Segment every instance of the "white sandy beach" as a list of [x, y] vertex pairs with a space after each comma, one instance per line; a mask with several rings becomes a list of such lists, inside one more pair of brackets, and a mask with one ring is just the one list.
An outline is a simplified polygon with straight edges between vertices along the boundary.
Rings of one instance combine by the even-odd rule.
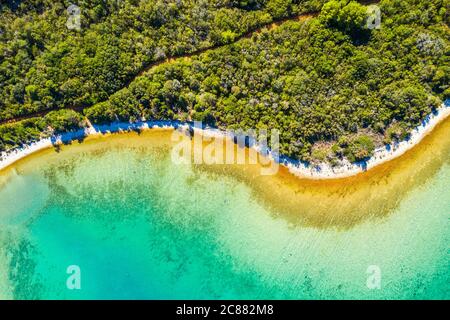
[[[436, 112], [428, 116], [427, 120], [411, 132], [410, 138], [397, 144], [376, 149], [374, 155], [364, 165], [360, 164], [353, 164], [345, 160], [340, 167], [332, 167], [326, 163], [316, 166], [309, 166], [308, 164], [281, 157], [280, 163], [288, 168], [291, 173], [302, 178], [317, 179], [336, 179], [354, 176], [400, 156], [415, 146], [436, 127], [436, 125], [445, 119], [450, 115], [450, 106], [442, 105]], [[128, 123], [114, 123], [107, 125], [90, 126], [75, 132], [71, 132], [58, 136], [43, 139], [37, 142], [31, 143], [25, 147], [6, 152], [0, 153], [0, 170], [2, 170], [19, 160], [29, 155], [44, 149], [50, 148], [56, 143], [66, 142], [93, 135], [99, 135], [107, 133], [125, 132], [132, 130], [146, 130], [154, 128], [172, 129], [182, 127], [192, 127], [190, 124], [173, 121], [147, 121], [130, 124]], [[218, 129], [205, 129], [193, 128], [193, 130], [206, 136], [215, 137], [221, 137], [230, 135]], [[275, 159], [269, 151], [269, 157], [273, 160]], [[259, 150], [257, 145], [252, 148]]]
[[429, 115], [426, 122], [414, 129], [411, 133], [409, 139], [390, 146], [390, 149], [386, 146], [376, 149], [373, 156], [363, 165], [365, 166], [350, 163], [349, 161], [345, 161], [343, 165], [338, 167], [332, 167], [328, 164], [324, 163], [317, 168], [309, 168], [302, 164], [284, 163], [289, 169], [289, 171], [295, 175], [302, 177], [316, 179], [335, 179], [349, 177], [371, 169], [379, 165], [399, 157], [422, 141], [424, 137], [428, 135], [440, 122], [450, 116], [450, 106], [442, 105], [436, 112], [438, 113]]

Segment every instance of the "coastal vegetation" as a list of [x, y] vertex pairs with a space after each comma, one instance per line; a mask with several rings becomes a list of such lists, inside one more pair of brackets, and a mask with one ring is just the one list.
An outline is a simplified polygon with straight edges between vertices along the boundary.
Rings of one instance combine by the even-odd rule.
[[271, 0], [267, 1], [203, 0], [190, 1], [184, 0], [119, 1], [115, 0], [74, 1], [80, 8], [79, 29], [69, 29], [66, 24], [70, 16], [66, 11], [71, 1], [26, 0], [22, 1], [7, 1], [2, 5], [0, 22], [1, 38], [1, 59], [0, 72], [2, 85], [0, 89], [0, 119], [5, 120], [33, 112], [58, 108], [72, 108], [89, 106], [105, 100], [113, 93], [122, 88], [147, 66], [157, 61], [163, 61], [168, 57], [177, 56], [233, 42], [239, 36], [277, 19], [298, 13], [302, 10], [318, 10], [324, 1], [303, 1], [301, 6], [298, 1]]
[[[382, 0], [379, 4], [382, 21], [381, 28], [367, 28], [370, 13], [365, 5], [348, 0], [316, 1], [280, 1], [276, 0], [232, 1], [132, 1], [97, 1], [81, 2], [83, 27], [77, 32], [64, 27], [66, 2], [36, 1], [7, 2], [1, 9], [0, 121], [0, 151], [15, 147], [55, 131], [70, 130], [84, 125], [84, 116], [94, 123], [117, 121], [134, 121], [144, 118], [188, 121], [199, 120], [224, 129], [256, 129], [275, 128], [280, 131], [281, 153], [290, 157], [307, 161], [328, 161], [334, 165], [345, 158], [352, 162], [364, 160], [372, 155], [375, 147], [407, 138], [409, 133], [450, 96], [449, 81], [450, 67], [448, 0]], [[306, 19], [290, 19], [276, 27], [268, 27], [272, 21], [320, 10], [320, 15]], [[159, 64], [149, 68], [153, 63], [195, 52], [199, 53]], [[55, 110], [38, 117], [26, 117], [47, 110]], [[27, 120], [13, 121], [25, 116]]]

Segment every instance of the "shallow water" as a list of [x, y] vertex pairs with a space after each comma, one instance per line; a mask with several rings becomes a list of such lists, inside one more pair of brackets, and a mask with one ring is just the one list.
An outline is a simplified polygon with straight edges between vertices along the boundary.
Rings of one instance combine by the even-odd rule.
[[[96, 139], [65, 147], [59, 152], [47, 150], [18, 163], [0, 176], [0, 293], [2, 298], [29, 299], [119, 298], [156, 299], [186, 298], [193, 299], [261, 299], [284, 298], [290, 299], [387, 298], [450, 298], [449, 277], [450, 149], [448, 138], [450, 126], [448, 121], [417, 148], [400, 159], [359, 177], [331, 182], [297, 180], [283, 170], [276, 176], [261, 177], [257, 166], [212, 166], [174, 165], [170, 156], [172, 146], [169, 133], [157, 130], [139, 135], [134, 133]], [[66, 269], [72, 265], [79, 266], [81, 271], [81, 290], [68, 290]], [[367, 287], [369, 266], [376, 266], [381, 272], [380, 290]]]

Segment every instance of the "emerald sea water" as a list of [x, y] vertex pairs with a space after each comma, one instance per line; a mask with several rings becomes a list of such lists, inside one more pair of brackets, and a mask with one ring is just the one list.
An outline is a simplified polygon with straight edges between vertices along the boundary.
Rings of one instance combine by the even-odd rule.
[[[57, 153], [53, 151], [10, 169], [0, 186], [0, 298], [9, 299], [339, 299], [343, 298], [382, 299], [450, 298], [449, 246], [450, 242], [450, 166], [448, 160], [429, 180], [406, 193], [400, 203], [385, 217], [363, 221], [348, 228], [322, 228], [292, 223], [255, 197], [252, 187], [231, 175], [219, 174], [189, 165], [176, 165], [172, 163], [169, 149], [163, 145], [131, 145], [124, 139], [115, 142], [83, 144]], [[77, 265], [81, 273], [79, 291], [67, 288], [67, 267]], [[380, 270], [380, 286], [376, 288], [369, 286], [372, 265]], [[269, 184], [268, 189], [277, 187]]]

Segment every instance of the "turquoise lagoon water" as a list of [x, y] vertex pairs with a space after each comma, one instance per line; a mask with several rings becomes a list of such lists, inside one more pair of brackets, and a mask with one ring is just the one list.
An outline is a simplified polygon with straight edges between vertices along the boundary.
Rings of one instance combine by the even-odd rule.
[[[173, 165], [166, 149], [159, 147], [134, 147], [112, 143], [107, 146], [57, 155], [45, 155], [11, 171], [0, 189], [0, 293], [2, 298], [29, 299], [293, 299], [387, 298], [391, 299], [450, 298], [449, 259], [450, 167], [447, 163], [429, 180], [406, 195], [398, 207], [385, 218], [367, 220], [347, 229], [319, 228], [291, 224], [259, 202], [248, 185], [230, 176], [199, 170], [189, 165]], [[69, 290], [66, 285], [67, 268], [72, 265], [79, 266], [81, 273], [81, 290]], [[373, 264], [381, 271], [381, 289], [371, 289], [367, 287], [368, 269]]]

